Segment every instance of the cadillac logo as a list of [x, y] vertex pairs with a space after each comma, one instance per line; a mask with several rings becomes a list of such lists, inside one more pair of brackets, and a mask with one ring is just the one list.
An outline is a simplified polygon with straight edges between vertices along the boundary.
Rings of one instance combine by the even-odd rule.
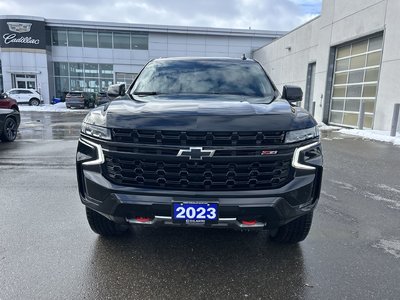
[[177, 155], [179, 157], [187, 157], [191, 160], [202, 160], [204, 156], [205, 157], [211, 157], [214, 155], [215, 151], [216, 150], [205, 150], [201, 147], [191, 147], [188, 149], [180, 149]]
[[10, 31], [18, 33], [23, 33], [30, 32], [32, 24], [33, 23], [29, 23], [11, 22], [7, 22], [8, 26]]

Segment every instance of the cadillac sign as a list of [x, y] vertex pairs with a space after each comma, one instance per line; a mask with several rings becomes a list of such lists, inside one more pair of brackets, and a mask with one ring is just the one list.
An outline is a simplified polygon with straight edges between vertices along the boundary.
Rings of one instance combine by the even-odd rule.
[[23, 48], [42, 49], [46, 49], [46, 43], [45, 24], [43, 21], [29, 20], [6, 20], [2, 19], [4, 20], [0, 20], [0, 27], [1, 35], [0, 44], [1, 48]]

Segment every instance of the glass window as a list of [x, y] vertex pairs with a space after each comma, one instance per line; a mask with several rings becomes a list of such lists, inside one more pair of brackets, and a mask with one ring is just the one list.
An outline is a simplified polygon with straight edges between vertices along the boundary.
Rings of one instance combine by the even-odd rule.
[[375, 97], [376, 95], [377, 90], [377, 86], [375, 85], [364, 85], [363, 93], [363, 97]]
[[366, 70], [365, 81], [366, 82], [378, 81], [379, 73], [379, 68], [374, 68], [376, 69], [370, 69]]
[[82, 31], [80, 31], [68, 30], [68, 46], [78, 47], [82, 47]]
[[66, 30], [56, 29], [52, 29], [52, 45], [57, 46], [66, 46], [67, 44], [67, 35]]
[[112, 48], [112, 33], [110, 32], [99, 32], [98, 35], [99, 43], [99, 47], [102, 48]]
[[85, 87], [86, 89], [86, 84], [83, 78], [77, 78], [71, 77], [70, 82], [70, 90], [73, 91], [84, 91]]
[[364, 68], [365, 66], [366, 55], [362, 55], [360, 56], [353, 57], [351, 58], [350, 69], [355, 69]]
[[381, 36], [378, 37], [370, 39], [369, 44], [369, 49], [367, 50], [372, 51], [382, 49], [382, 45], [383, 37]]
[[364, 100], [365, 108], [365, 112], [370, 113], [374, 113], [375, 105], [375, 100]]
[[114, 44], [114, 48], [119, 49], [130, 49], [130, 34], [128, 33], [115, 33], [113, 34]]
[[351, 60], [347, 59], [342, 59], [344, 60], [338, 60], [336, 64], [336, 71], [343, 71], [348, 70], [349, 66], [349, 61]]
[[332, 111], [331, 114], [330, 122], [331, 120], [331, 122], [341, 124], [342, 122], [343, 117], [343, 113], [341, 112], [336, 112]]
[[70, 90], [69, 85], [69, 81], [68, 77], [55, 77], [55, 82], [56, 94], [58, 97], [62, 97]]
[[381, 52], [376, 52], [368, 54], [367, 62], [367, 66], [373, 66], [380, 65], [381, 59]]
[[346, 111], [350, 111], [359, 112], [360, 108], [360, 100], [346, 100], [345, 109]]
[[109, 86], [113, 84], [113, 80], [111, 79], [102, 79], [101, 77], [100, 82], [100, 91], [105, 91], [107, 90]]
[[93, 93], [99, 91], [99, 80], [94, 78], [86, 78], [85, 81], [85, 91]]
[[[26, 82], [24, 81], [17, 81], [17, 88], [26, 88]], [[17, 93], [18, 94], [20, 94], [19, 90]]]
[[355, 85], [351, 86], [348, 86], [347, 89], [346, 97], [361, 97], [362, 85]]
[[[373, 123], [376, 98], [382, 54], [383, 35], [355, 42], [348, 45], [338, 47], [336, 53], [336, 65], [334, 77], [334, 86], [332, 93], [331, 109], [330, 122], [356, 127], [358, 122], [358, 115], [361, 107], [360, 102], [362, 97], [365, 104], [365, 109], [367, 116], [365, 118], [365, 127], [371, 128]], [[337, 111], [343, 111], [344, 115], [339, 115]], [[350, 54], [348, 49], [351, 48]], [[347, 72], [348, 68], [351, 71]]]
[[120, 72], [116, 73], [116, 83], [125, 83], [127, 87], [133, 82], [137, 75], [136, 73], [118, 73]]
[[346, 88], [347, 87], [334, 87], [333, 93], [333, 97], [343, 97], [345, 96]]
[[364, 127], [367, 128], [372, 128], [373, 122], [373, 116], [369, 115], [365, 115], [364, 118]]
[[83, 37], [84, 47], [98, 48], [97, 39], [97, 32], [95, 31], [84, 31], [83, 33]]
[[103, 78], [109, 78], [113, 79], [113, 65], [109, 64], [101, 64], [99, 65], [100, 69], [100, 77]]
[[338, 48], [337, 53], [337, 58], [340, 58], [350, 56], [350, 54], [351, 46], [349, 45], [347, 46], [346, 46]]
[[[113, 84], [113, 65], [111, 64], [76, 63], [58, 62], [54, 62], [54, 79], [56, 90], [56, 95], [59, 97], [65, 97], [66, 93], [70, 91], [80, 91], [92, 93], [98, 93], [96, 92], [107, 90], [109, 85]], [[136, 74], [130, 74], [131, 76]]]
[[337, 73], [335, 76], [335, 78], [334, 83], [337, 84], [345, 84], [347, 83], [347, 79], [348, 73]]
[[359, 83], [363, 82], [364, 78], [364, 70], [360, 70], [358, 71], [354, 71], [349, 73], [349, 79], [348, 83]]
[[332, 110], [342, 110], [340, 111], [344, 110], [344, 100], [342, 99], [332, 99], [332, 107], [331, 105]]
[[68, 63], [64, 62], [54, 62], [54, 75], [57, 76], [68, 76]]
[[32, 92], [28, 90], [20, 90], [16, 92], [19, 94], [32, 94]]
[[358, 42], [353, 44], [352, 46], [352, 50], [351, 54], [352, 56], [363, 53], [367, 52], [368, 39], [364, 41]]
[[85, 63], [84, 65], [84, 69], [85, 77], [99, 77], [99, 75], [98, 64], [91, 64]]
[[45, 28], [46, 36], [46, 46], [50, 46], [52, 45], [51, 42], [51, 28], [47, 27]]
[[74, 76], [83, 77], [83, 64], [81, 63], [71, 63], [69, 64], [70, 68], [70, 76]]
[[148, 35], [140, 34], [131, 34], [131, 49], [143, 50], [147, 50], [148, 48]]
[[357, 126], [358, 122], [358, 114], [350, 113], [344, 113], [344, 117], [343, 122], [344, 125], [355, 126]]

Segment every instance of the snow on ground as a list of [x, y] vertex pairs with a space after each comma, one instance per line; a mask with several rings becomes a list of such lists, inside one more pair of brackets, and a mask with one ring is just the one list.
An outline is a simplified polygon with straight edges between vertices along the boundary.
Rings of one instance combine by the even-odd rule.
[[396, 136], [397, 137], [391, 137], [389, 131], [372, 130], [346, 129], [342, 129], [338, 131], [343, 134], [358, 136], [368, 139], [392, 143], [395, 145], [399, 145], [400, 147], [400, 135], [398, 132]]
[[324, 124], [326, 123], [321, 122], [319, 124], [318, 122], [318, 127], [320, 131], [332, 131], [341, 129], [342, 127], [333, 126], [329, 125]]
[[20, 105], [19, 108], [21, 112], [27, 111], [32, 112], [37, 112], [35, 111], [42, 112], [84, 112], [88, 110], [78, 109], [67, 109], [65, 105], [65, 102], [61, 102], [53, 105], [51, 104], [46, 104], [38, 106], [30, 106]]
[[383, 239], [374, 245], [372, 246], [379, 249], [383, 249], [386, 252], [396, 257], [396, 258], [400, 258], [400, 241], [398, 240], [385, 240]]

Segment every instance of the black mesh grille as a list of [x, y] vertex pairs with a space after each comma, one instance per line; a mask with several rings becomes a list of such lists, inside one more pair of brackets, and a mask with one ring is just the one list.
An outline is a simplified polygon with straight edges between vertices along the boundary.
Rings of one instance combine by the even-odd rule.
[[112, 153], [105, 153], [104, 174], [109, 180], [117, 184], [140, 187], [181, 190], [211, 191], [218, 190], [236, 190], [269, 189], [280, 187], [290, 180], [290, 160], [273, 161], [269, 160], [240, 159], [239, 161], [231, 162], [221, 162], [211, 159], [207, 161], [194, 161], [178, 159], [176, 158], [167, 160], [149, 159], [138, 159], [134, 157], [127, 157]]
[[183, 131], [169, 131], [118, 129], [113, 129], [112, 131], [113, 141], [117, 142], [156, 145], [198, 146], [247, 146], [278, 145], [283, 143], [284, 137], [284, 131], [273, 131], [269, 132], [263, 131], [236, 132], [228, 131], [217, 131], [213, 132], [205, 131], [195, 131], [191, 132]]

